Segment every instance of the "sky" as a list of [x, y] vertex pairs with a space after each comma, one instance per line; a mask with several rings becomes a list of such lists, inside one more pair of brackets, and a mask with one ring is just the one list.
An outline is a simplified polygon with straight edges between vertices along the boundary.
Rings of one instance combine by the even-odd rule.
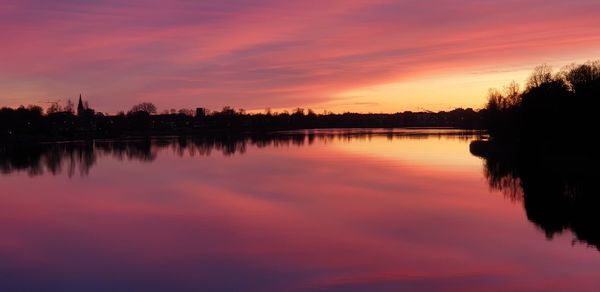
[[573, 62], [579, 63], [600, 58], [600, 2], [596, 0], [431, 0], [318, 0], [289, 1], [277, 0], [223, 0], [215, 1], [171, 0], [167, 1], [149, 0], [1, 0], [0, 8], [0, 106], [13, 106], [55, 100], [75, 99], [81, 93], [97, 111], [112, 113], [130, 108], [133, 104], [146, 101], [155, 103], [159, 109], [204, 107], [214, 110], [227, 106], [249, 110], [311, 108], [316, 111], [393, 112], [408, 110], [446, 110], [458, 107], [482, 108], [489, 88], [502, 86], [514, 80], [522, 85], [534, 66], [545, 63], [557, 68]]

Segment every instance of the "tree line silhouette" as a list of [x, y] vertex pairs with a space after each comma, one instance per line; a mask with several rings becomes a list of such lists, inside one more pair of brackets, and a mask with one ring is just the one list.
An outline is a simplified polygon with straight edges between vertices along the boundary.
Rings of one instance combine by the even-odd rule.
[[591, 61], [584, 64], [572, 64], [555, 73], [548, 65], [542, 65], [535, 68], [522, 91], [514, 81], [502, 90], [491, 89], [485, 109], [476, 111], [470, 108], [436, 112], [404, 112], [392, 114], [326, 113], [318, 114], [311, 110], [297, 109], [291, 112], [274, 113], [268, 110], [263, 113], [250, 114], [241, 109], [226, 107], [219, 111], [213, 111], [203, 108], [159, 111], [153, 103], [145, 102], [133, 106], [129, 111], [111, 115], [96, 112], [80, 97], [77, 107], [70, 100], [63, 106], [55, 102], [45, 110], [41, 106], [33, 105], [0, 109], [0, 140], [60, 140], [135, 136], [197, 134], [211, 132], [229, 132], [324, 128], [380, 128], [403, 127], [450, 127], [468, 129], [487, 129], [494, 140], [527, 146], [540, 147], [542, 141], [555, 138], [558, 132], [562, 138], [545, 146], [557, 146], [551, 150], [568, 148], [572, 150], [592, 152], [598, 146], [597, 142], [571, 143], [576, 139], [593, 132], [597, 123], [595, 101], [600, 95], [600, 61]]
[[[596, 103], [600, 95], [600, 61], [590, 61], [584, 64], [572, 64], [557, 72], [553, 72], [552, 68], [546, 65], [541, 65], [535, 68], [528, 79], [524, 90], [520, 90], [519, 85], [514, 82], [505, 87], [504, 90], [491, 89], [486, 107], [482, 112], [486, 126], [492, 138], [498, 142], [518, 144], [520, 148], [533, 147], [537, 151], [555, 151], [565, 153], [569, 150], [592, 155], [599, 144], [592, 139], [585, 139], [595, 131], [598, 123]], [[546, 143], [549, 139], [553, 143]]]
[[473, 109], [456, 109], [451, 111], [431, 112], [405, 112], [392, 114], [326, 113], [318, 114], [311, 110], [297, 109], [291, 112], [274, 113], [268, 110], [263, 113], [249, 113], [226, 106], [221, 111], [210, 111], [204, 108], [174, 110], [166, 110], [159, 114], [154, 104], [146, 102], [135, 105], [127, 112], [120, 112], [114, 116], [95, 111], [80, 100], [76, 113], [72, 101], [64, 107], [54, 103], [45, 111], [39, 106], [34, 105], [0, 109], [0, 139], [21, 141], [36, 140], [65, 140], [95, 138], [114, 138], [132, 136], [171, 135], [189, 135], [222, 132], [263, 132], [275, 130], [314, 129], [315, 128], [380, 128], [403, 127], [447, 127], [471, 129], [477, 129], [483, 126], [482, 116]]
[[555, 73], [550, 66], [544, 65], [536, 67], [530, 76], [523, 91], [519, 90], [519, 86], [513, 82], [501, 91], [494, 89], [490, 90], [488, 102], [482, 113], [490, 136], [489, 140], [480, 140], [472, 142], [470, 146], [472, 152], [489, 159], [499, 155], [517, 161], [517, 164], [530, 166], [541, 165], [545, 171], [552, 171], [559, 176], [578, 174], [582, 176], [589, 172], [597, 173], [596, 166], [600, 160], [598, 139], [594, 137], [598, 123], [595, 102], [600, 96], [600, 61], [590, 61], [581, 65], [572, 64]]

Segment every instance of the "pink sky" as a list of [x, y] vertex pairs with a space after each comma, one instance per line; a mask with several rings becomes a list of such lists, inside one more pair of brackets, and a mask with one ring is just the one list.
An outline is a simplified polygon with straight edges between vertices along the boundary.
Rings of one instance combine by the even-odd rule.
[[58, 0], [54, 1], [6, 0], [0, 4], [0, 105], [12, 106], [49, 100], [74, 98], [81, 92], [98, 111], [115, 112], [142, 101], [152, 101], [161, 109], [204, 106], [214, 110], [226, 105], [254, 110], [301, 107], [339, 111], [391, 112], [423, 108], [437, 110], [455, 107], [479, 107], [484, 103], [487, 87], [501, 87], [514, 78], [520, 84], [534, 65], [547, 63], [557, 67], [596, 58], [600, 55], [600, 28], [597, 17], [600, 11], [600, 2], [592, 0], [557, 1], [462, 0], [416, 1], [362, 0], [298, 1], [252, 0], [217, 1], [132, 1], [98, 0], [90, 1]]

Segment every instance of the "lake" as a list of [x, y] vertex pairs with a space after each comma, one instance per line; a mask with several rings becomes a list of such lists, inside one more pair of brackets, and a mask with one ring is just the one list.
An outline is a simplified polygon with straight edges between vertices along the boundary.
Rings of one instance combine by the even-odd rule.
[[[433, 291], [477, 291], [600, 290], [600, 221], [590, 222], [597, 212], [576, 195], [580, 189], [557, 179], [535, 180], [524, 171], [516, 172], [502, 160], [487, 159], [470, 154], [469, 146], [481, 133], [433, 129], [398, 130], [364, 129], [284, 132], [258, 136], [182, 137], [46, 144], [26, 147], [3, 147], [0, 158], [0, 291]], [[563, 195], [552, 195], [553, 182]], [[540, 184], [547, 197], [535, 195]]]

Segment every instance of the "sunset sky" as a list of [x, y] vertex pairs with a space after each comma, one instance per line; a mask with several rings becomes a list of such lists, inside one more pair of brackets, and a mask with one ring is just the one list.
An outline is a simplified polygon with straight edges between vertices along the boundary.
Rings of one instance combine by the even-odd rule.
[[216, 110], [226, 105], [249, 110], [278, 109], [301, 107], [320, 111], [394, 112], [408, 110], [445, 110], [457, 107], [482, 107], [488, 87], [501, 87], [513, 79], [522, 84], [534, 65], [546, 63], [558, 68], [569, 63], [600, 58], [600, 1], [594, 0], [439, 0], [435, 1], [345, 0], [304, 0], [300, 1], [248, 0], [194, 1], [190, 0], [149, 1], [99, 0], [1, 0], [0, 8], [0, 106], [14, 106], [52, 100], [76, 98], [81, 92], [95, 110], [112, 113], [142, 101], [154, 102], [160, 109], [205, 107]]

